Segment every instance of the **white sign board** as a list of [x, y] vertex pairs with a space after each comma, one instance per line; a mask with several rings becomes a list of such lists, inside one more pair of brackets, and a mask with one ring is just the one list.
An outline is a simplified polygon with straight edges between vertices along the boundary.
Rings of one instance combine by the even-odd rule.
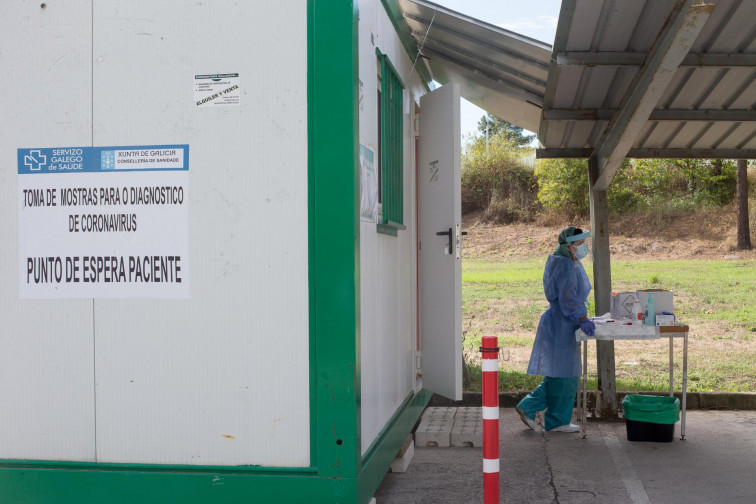
[[18, 149], [19, 233], [19, 294], [21, 299], [55, 298], [189, 298], [188, 215], [188, 145], [161, 145], [157, 146], [35, 148]]
[[194, 84], [194, 100], [197, 107], [205, 107], [229, 105], [240, 105], [241, 92], [238, 72], [228, 74], [209, 74], [195, 75]]

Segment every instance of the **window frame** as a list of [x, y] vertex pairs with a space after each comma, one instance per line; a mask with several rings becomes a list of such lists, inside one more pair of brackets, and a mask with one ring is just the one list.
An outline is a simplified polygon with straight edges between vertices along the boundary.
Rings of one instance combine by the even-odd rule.
[[378, 101], [378, 133], [380, 153], [378, 157], [380, 178], [379, 201], [381, 206], [380, 220], [377, 224], [377, 232], [397, 236], [397, 231], [405, 229], [403, 205], [404, 201], [403, 181], [404, 173], [403, 158], [404, 122], [403, 111], [405, 86], [388, 56], [376, 48], [379, 66], [378, 87], [377, 93]]

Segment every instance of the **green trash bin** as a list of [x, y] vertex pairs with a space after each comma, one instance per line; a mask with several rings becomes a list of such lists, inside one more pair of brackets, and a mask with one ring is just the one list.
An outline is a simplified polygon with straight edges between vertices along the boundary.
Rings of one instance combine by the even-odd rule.
[[674, 397], [668, 396], [628, 395], [623, 399], [622, 404], [626, 421], [627, 439], [633, 441], [671, 442], [674, 435], [674, 424], [680, 419], [680, 400]]

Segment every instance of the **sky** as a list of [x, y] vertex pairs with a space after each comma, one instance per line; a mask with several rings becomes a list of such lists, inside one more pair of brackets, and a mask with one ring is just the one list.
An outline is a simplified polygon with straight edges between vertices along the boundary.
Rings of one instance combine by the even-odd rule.
[[[444, 7], [506, 29], [535, 39], [551, 45], [554, 41], [561, 0], [430, 0]], [[461, 134], [464, 141], [468, 134], [474, 134], [477, 130], [477, 121], [487, 113], [482, 109], [463, 99], [461, 106]]]

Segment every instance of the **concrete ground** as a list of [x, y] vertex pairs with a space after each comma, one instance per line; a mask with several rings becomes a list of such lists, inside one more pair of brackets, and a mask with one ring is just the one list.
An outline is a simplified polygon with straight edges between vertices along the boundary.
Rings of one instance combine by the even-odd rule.
[[[686, 441], [679, 440], [680, 423], [676, 423], [674, 440], [670, 443], [628, 442], [624, 422], [589, 421], [586, 440], [580, 434], [546, 433], [539, 424], [536, 431], [526, 429], [513, 408], [501, 408], [500, 413], [500, 503], [567, 504], [591, 503], [612, 504], [638, 504], [642, 503], [685, 504], [707, 503], [756, 504], [756, 411], [716, 411], [696, 410], [687, 412]], [[387, 473], [375, 496], [376, 504], [443, 503], [482, 503], [482, 448], [452, 447], [439, 448], [417, 447], [406, 473]]]

